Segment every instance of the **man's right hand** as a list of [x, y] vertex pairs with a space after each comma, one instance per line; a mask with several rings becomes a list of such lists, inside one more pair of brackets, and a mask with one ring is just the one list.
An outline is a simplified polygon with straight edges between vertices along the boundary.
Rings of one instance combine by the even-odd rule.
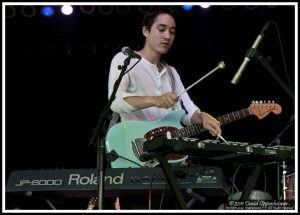
[[178, 99], [177, 95], [172, 92], [168, 92], [160, 96], [157, 96], [155, 99], [155, 106], [159, 108], [167, 108], [165, 109], [173, 107], [178, 100]]

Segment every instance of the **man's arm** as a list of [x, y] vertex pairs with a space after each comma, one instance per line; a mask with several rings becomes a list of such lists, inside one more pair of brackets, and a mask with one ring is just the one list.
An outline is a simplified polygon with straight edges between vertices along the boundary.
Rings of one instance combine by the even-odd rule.
[[172, 107], [178, 100], [177, 96], [173, 93], [171, 91], [160, 96], [133, 96], [124, 98], [125, 101], [129, 104], [137, 109], [142, 109], [150, 107], [167, 108], [165, 109]]

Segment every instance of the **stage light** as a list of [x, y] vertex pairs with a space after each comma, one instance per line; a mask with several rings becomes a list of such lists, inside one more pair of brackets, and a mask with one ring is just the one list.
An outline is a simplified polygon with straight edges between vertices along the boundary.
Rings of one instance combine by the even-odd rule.
[[113, 6], [99, 6], [99, 10], [102, 15], [110, 15], [113, 11]]
[[95, 6], [80, 6], [81, 11], [86, 14], [90, 14], [94, 12], [95, 8]]
[[63, 5], [61, 9], [61, 11], [64, 15], [68, 15], [72, 14], [73, 10], [73, 7], [70, 5]]
[[199, 6], [205, 9], [210, 7], [211, 5], [208, 3], [201, 3]]
[[142, 13], [146, 13], [152, 10], [153, 6], [139, 6], [139, 11]]
[[22, 16], [23, 14], [25, 17], [29, 17], [29, 18], [33, 17], [36, 13], [36, 11], [35, 7], [31, 6], [23, 6], [21, 9]]
[[249, 5], [245, 7], [248, 8], [246, 9], [252, 10], [257, 8], [259, 6], [253, 5]]
[[52, 7], [48, 6], [45, 6], [41, 8], [42, 15], [46, 17], [50, 17], [53, 16], [54, 12], [54, 9]]
[[183, 5], [182, 8], [186, 11], [188, 11], [192, 9], [193, 7], [193, 5]]
[[8, 18], [13, 18], [16, 14], [16, 10], [14, 6], [6, 6], [5, 9], [5, 16]]
[[222, 6], [223, 9], [227, 11], [228, 11], [232, 10], [236, 7], [232, 5], [228, 5], [226, 6]]
[[127, 14], [129, 11], [130, 10], [128, 6], [116, 6], [116, 9], [118, 13], [123, 14]]

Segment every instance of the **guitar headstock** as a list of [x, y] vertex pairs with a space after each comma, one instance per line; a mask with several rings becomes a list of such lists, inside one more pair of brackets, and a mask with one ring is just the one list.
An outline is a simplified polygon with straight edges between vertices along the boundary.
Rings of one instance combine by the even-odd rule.
[[256, 101], [252, 101], [252, 103], [249, 107], [250, 110], [252, 115], [255, 115], [259, 118], [257, 119], [262, 119], [267, 116], [270, 112], [273, 112], [275, 114], [279, 114], [283, 111], [282, 110], [281, 106], [273, 101]]

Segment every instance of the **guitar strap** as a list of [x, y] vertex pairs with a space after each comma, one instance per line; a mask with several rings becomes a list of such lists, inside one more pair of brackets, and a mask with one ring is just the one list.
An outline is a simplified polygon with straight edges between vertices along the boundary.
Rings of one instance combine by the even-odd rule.
[[175, 88], [176, 84], [172, 69], [170, 67], [164, 60], [161, 60], [161, 61], [166, 68], [169, 75], [172, 81], [172, 87], [171, 85], [172, 89], [172, 92], [175, 92]]
[[[172, 91], [175, 92], [175, 88], [176, 84], [173, 72], [170, 66], [163, 60], [161, 60], [164, 65], [166, 68], [168, 73], [172, 80]], [[180, 104], [182, 109], [184, 110], [186, 114], [188, 113], [185, 107], [184, 106], [183, 102], [184, 101], [180, 100]]]

